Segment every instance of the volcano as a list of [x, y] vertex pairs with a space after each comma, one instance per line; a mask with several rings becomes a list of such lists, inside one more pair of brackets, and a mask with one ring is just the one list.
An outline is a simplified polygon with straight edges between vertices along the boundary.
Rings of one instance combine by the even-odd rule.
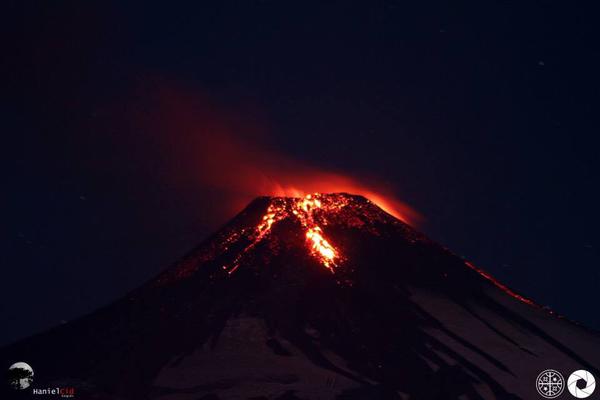
[[129, 295], [96, 312], [0, 350], [0, 357], [7, 365], [24, 360], [36, 371], [32, 387], [75, 387], [76, 397], [96, 399], [255, 399], [537, 399], [536, 379], [541, 370], [556, 369], [567, 375], [584, 368], [600, 379], [600, 336], [523, 297], [363, 197], [338, 193], [298, 197], [259, 197], [231, 221], [178, 262]]

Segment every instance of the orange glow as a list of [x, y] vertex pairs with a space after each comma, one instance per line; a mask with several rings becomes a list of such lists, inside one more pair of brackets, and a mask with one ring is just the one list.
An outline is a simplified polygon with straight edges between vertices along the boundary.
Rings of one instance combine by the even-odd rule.
[[414, 226], [423, 219], [420, 214], [405, 204], [395, 199], [392, 194], [388, 194], [383, 190], [378, 190], [368, 186], [362, 185], [356, 180], [336, 174], [314, 172], [308, 174], [306, 178], [292, 173], [286, 180], [290, 181], [294, 185], [286, 186], [275, 184], [270, 188], [266, 188], [265, 195], [288, 197], [304, 197], [310, 195], [310, 193], [350, 193], [364, 196], [385, 211], [404, 222]]
[[[335, 201], [324, 205], [320, 194], [314, 193], [301, 197], [285, 198], [279, 197], [273, 198], [260, 222], [257, 226], [251, 243], [239, 254], [231, 265], [222, 267], [230, 274], [236, 271], [244, 254], [253, 248], [269, 234], [274, 224], [287, 217], [292, 217], [300, 223], [305, 232], [308, 250], [323, 266], [333, 273], [341, 258], [335, 247], [325, 238], [323, 230], [318, 223], [327, 224], [325, 214], [331, 211], [335, 212], [346, 205], [344, 198], [339, 198]], [[326, 211], [317, 218], [314, 213], [318, 210]]]

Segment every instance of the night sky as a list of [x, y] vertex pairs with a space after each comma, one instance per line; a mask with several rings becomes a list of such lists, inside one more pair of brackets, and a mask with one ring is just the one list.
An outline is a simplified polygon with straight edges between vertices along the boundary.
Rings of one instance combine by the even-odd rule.
[[600, 286], [600, 252], [598, 171], [600, 52], [596, 14], [575, 4], [525, 6], [498, 3], [469, 7], [429, 5], [420, 8], [412, 2], [323, 2], [318, 6], [302, 2], [248, 1], [207, 7], [98, 2], [15, 2], [4, 11], [5, 44], [3, 54], [2, 160], [8, 164], [3, 184], [0, 297], [1, 345], [88, 313], [134, 289], [180, 258], [235, 214], [260, 189], [250, 168], [267, 177], [283, 159], [286, 169], [303, 168], [334, 172], [383, 187], [423, 216], [415, 225], [428, 236], [485, 269], [522, 294], [592, 328], [600, 329], [600, 314], [597, 309]]

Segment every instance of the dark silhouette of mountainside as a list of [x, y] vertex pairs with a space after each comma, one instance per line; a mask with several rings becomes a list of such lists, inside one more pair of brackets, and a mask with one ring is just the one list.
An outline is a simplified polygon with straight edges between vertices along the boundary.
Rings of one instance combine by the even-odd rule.
[[577, 369], [587, 369], [600, 379], [600, 336], [562, 318], [511, 291], [480, 270], [387, 213], [363, 197], [344, 194], [317, 194], [303, 198], [257, 198], [227, 225], [162, 274], [120, 300], [92, 314], [1, 349], [0, 357], [7, 364], [24, 360], [36, 370], [32, 387], [73, 386], [78, 398], [103, 399], [349, 399], [537, 399], [536, 377], [542, 370], [554, 368], [566, 375]]

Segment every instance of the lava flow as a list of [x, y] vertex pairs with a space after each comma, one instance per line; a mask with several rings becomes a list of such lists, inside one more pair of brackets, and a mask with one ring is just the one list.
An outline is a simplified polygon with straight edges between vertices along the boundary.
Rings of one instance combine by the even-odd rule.
[[[346, 272], [350, 274], [358, 268], [369, 268], [349, 254], [356, 254], [357, 249], [345, 247], [357, 242], [348, 240], [343, 233], [352, 231], [353, 236], [375, 239], [380, 236], [382, 248], [366, 250], [391, 254], [395, 249], [387, 247], [393, 239], [403, 248], [407, 274], [424, 274], [428, 276], [442, 276], [447, 284], [467, 285], [474, 278], [465, 271], [471, 270], [509, 296], [529, 305], [536, 306], [533, 301], [520, 295], [498, 281], [488, 273], [461, 259], [464, 268], [457, 268], [455, 262], [448, 262], [423, 268], [414, 267], [425, 250], [438, 251], [439, 246], [434, 243], [408, 225], [387, 213], [367, 198], [345, 193], [314, 193], [299, 197], [260, 197], [239, 215], [236, 223], [224, 228], [216, 240], [209, 241], [171, 270], [167, 270], [156, 281], [160, 285], [190, 277], [206, 262], [220, 269], [219, 273], [210, 272], [211, 279], [221, 275], [221, 271], [231, 275], [244, 265], [262, 265], [273, 252], [280, 252], [283, 246], [292, 246], [295, 250], [302, 249], [326, 270], [351, 284], [352, 279]], [[445, 251], [451, 260], [457, 258], [451, 252]], [[447, 279], [450, 274], [457, 280], [452, 283]], [[330, 236], [334, 231], [336, 240], [332, 241]], [[390, 260], [390, 269], [396, 261]], [[348, 250], [344, 257], [342, 249]]]
[[[338, 198], [337, 201], [324, 203], [320, 194], [316, 193], [307, 195], [302, 198], [294, 198], [290, 199], [278, 198], [272, 199], [271, 203], [252, 237], [252, 242], [236, 258], [230, 267], [224, 266], [228, 273], [232, 274], [239, 267], [241, 258], [265, 238], [271, 231], [274, 224], [287, 217], [294, 217], [304, 228], [307, 245], [312, 255], [326, 268], [333, 273], [341, 259], [339, 252], [326, 238], [320, 225], [328, 224], [324, 214], [330, 211], [337, 211], [348, 203], [342, 198]], [[318, 211], [325, 211], [322, 215], [317, 216]]]

